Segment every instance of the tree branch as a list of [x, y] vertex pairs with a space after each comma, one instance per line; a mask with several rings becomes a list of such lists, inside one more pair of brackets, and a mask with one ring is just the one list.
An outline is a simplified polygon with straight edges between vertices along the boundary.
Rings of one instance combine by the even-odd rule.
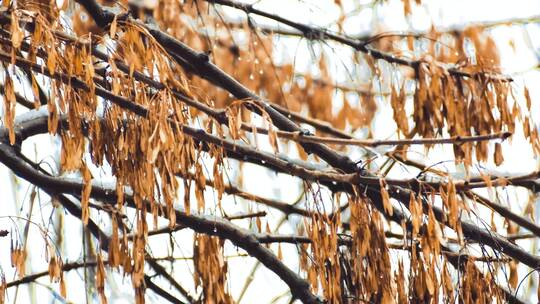
[[[274, 14], [268, 13], [254, 8], [253, 5], [227, 0], [204, 0], [210, 3], [226, 6], [244, 11], [247, 15], [252, 14], [261, 16], [275, 21], [279, 23], [284, 24], [301, 32], [304, 37], [310, 40], [319, 40], [328, 39], [348, 46], [352, 48], [376, 59], [380, 59], [391, 63], [406, 66], [417, 69], [421, 61], [402, 58], [375, 49], [368, 46], [370, 40], [363, 41], [330, 32], [325, 29], [320, 29], [293, 21]], [[456, 68], [445, 68], [447, 72], [455, 76], [464, 77], [469, 77], [473, 78], [480, 74], [492, 79], [503, 81], [512, 81], [511, 77], [506, 77], [484, 72], [480, 72], [473, 74], [462, 71]]]

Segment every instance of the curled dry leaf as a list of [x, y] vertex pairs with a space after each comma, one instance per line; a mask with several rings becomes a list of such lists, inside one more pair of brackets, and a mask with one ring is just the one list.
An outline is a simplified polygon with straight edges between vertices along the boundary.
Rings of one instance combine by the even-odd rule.
[[383, 205], [385, 212], [387, 212], [389, 216], [392, 216], [393, 212], [393, 206], [391, 202], [390, 201], [390, 197], [386, 188], [386, 182], [383, 180], [385, 179], [380, 179], [379, 181], [381, 196]]
[[83, 163], [81, 168], [81, 172], [83, 179], [84, 184], [81, 195], [81, 209], [82, 213], [81, 218], [84, 225], [88, 224], [90, 208], [89, 210], [89, 201], [92, 188], [92, 175], [88, 167]]
[[60, 262], [54, 254], [50, 259], [49, 261], [49, 265], [48, 269], [49, 277], [51, 282], [57, 282], [60, 280], [62, 271], [62, 263], [60, 259]]
[[499, 166], [503, 163], [504, 159], [503, 156], [501, 143], [496, 143], [495, 146], [494, 158], [495, 162], [496, 165]]
[[24, 38], [24, 31], [20, 28], [19, 23], [19, 18], [18, 18], [16, 13], [14, 11], [11, 15], [11, 39], [12, 45], [15, 49], [19, 49]]
[[109, 36], [113, 39], [115, 38], [117, 29], [117, 15], [115, 15], [112, 22], [111, 23], [110, 27]]
[[103, 304], [107, 304], [108, 302], [105, 293], [105, 278], [106, 276], [104, 264], [101, 254], [98, 254], [97, 257], [96, 275], [95, 279], [96, 283], [96, 288], [100, 297], [100, 303]]
[[108, 260], [109, 266], [115, 268], [119, 266], [121, 262], [121, 255], [119, 238], [118, 231], [118, 220], [116, 215], [113, 215], [111, 220], [112, 224], [111, 231], [112, 229], [108, 254]]
[[27, 253], [25, 249], [17, 245], [16, 244], [14, 248], [13, 242], [11, 245], [11, 263], [12, 267], [15, 267], [19, 277], [20, 278], [24, 277], [26, 272], [26, 261]]
[[11, 145], [14, 145], [16, 140], [15, 135], [14, 128], [15, 112], [16, 100], [13, 82], [12, 77], [9, 72], [5, 80], [4, 91], [4, 126], [8, 129], [9, 133], [9, 141]]
[[422, 205], [416, 198], [414, 194], [411, 192], [410, 196], [409, 205], [409, 209], [411, 213], [411, 219], [413, 227], [413, 231], [412, 232], [413, 236], [417, 235], [423, 222], [423, 218]]

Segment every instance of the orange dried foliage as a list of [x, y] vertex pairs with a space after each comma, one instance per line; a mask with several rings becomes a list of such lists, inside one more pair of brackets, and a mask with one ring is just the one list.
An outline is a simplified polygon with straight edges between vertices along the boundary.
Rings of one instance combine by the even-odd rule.
[[108, 253], [108, 260], [109, 266], [113, 268], [117, 268], [120, 265], [121, 261], [121, 256], [122, 252], [120, 250], [120, 245], [118, 231], [118, 223], [117, 216], [113, 215], [111, 220], [112, 224], [112, 234], [110, 240], [109, 248]]
[[206, 179], [203, 172], [201, 164], [197, 163], [196, 165], [195, 163], [195, 177], [196, 175], [195, 184], [195, 191], [197, 202], [197, 206], [199, 211], [200, 211], [204, 210], [205, 206], [204, 192], [206, 187]]
[[105, 278], [106, 276], [104, 264], [102, 259], [101, 254], [98, 253], [97, 257], [96, 276], [95, 280], [96, 284], [96, 288], [100, 297], [100, 304], [104, 304], [108, 303], [105, 293]]
[[225, 190], [225, 185], [223, 175], [224, 170], [223, 165], [223, 151], [217, 148], [212, 148], [210, 155], [214, 158], [213, 171], [213, 186], [217, 193], [218, 199], [218, 203], [221, 204], [222, 197]]
[[58, 282], [60, 280], [62, 271], [62, 264], [61, 260], [59, 261], [56, 256], [53, 255], [49, 260], [49, 265], [48, 269], [50, 281]]
[[347, 288], [354, 290], [353, 295], [359, 298], [375, 300], [381, 296], [387, 299], [393, 298], [397, 293], [393, 284], [394, 279], [392, 275], [390, 257], [384, 233], [384, 227], [380, 213], [372, 210], [367, 200], [359, 198], [350, 201], [351, 218], [350, 218], [352, 246], [350, 248], [349, 262], [351, 266], [351, 270], [353, 286]]
[[442, 233], [440, 228], [439, 223], [436, 219], [432, 208], [430, 207], [428, 210], [428, 218], [426, 226], [426, 231], [425, 235], [421, 238], [421, 246], [423, 254], [426, 258], [437, 257], [440, 253], [440, 246], [442, 239]]
[[413, 227], [412, 234], [413, 238], [414, 237], [419, 233], [421, 225], [422, 225], [423, 221], [423, 210], [421, 202], [416, 199], [415, 194], [411, 193], [409, 204], [409, 208], [411, 215], [411, 219]]
[[60, 274], [60, 294], [63, 298], [67, 298], [67, 291], [66, 282], [64, 278], [64, 273], [63, 270]]
[[502, 150], [502, 145], [499, 143], [495, 143], [494, 161], [497, 166], [500, 166], [503, 162], [504, 160]]
[[16, 14], [13, 12], [11, 15], [11, 40], [13, 48], [17, 49], [20, 48], [22, 41], [24, 37], [24, 33], [22, 29], [20, 28], [19, 24], [19, 20]]
[[[477, 78], [462, 79], [451, 76], [444, 70], [432, 64], [420, 64], [417, 77], [418, 81], [414, 99], [414, 110], [413, 117], [416, 132], [423, 137], [434, 137], [440, 134], [445, 130], [452, 136], [469, 136], [477, 134], [487, 134], [499, 132], [506, 130], [513, 132], [516, 116], [512, 115], [509, 104], [506, 100], [508, 89], [508, 83], [489, 80], [479, 74]], [[455, 149], [456, 160], [461, 160], [468, 164], [472, 163], [471, 145], [463, 145]], [[480, 161], [487, 161], [487, 142], [481, 141], [476, 144], [476, 159]], [[493, 114], [493, 109], [497, 109], [501, 114], [497, 118]]]
[[[35, 13], [42, 17], [45, 22], [50, 25], [58, 21], [59, 16], [60, 12], [60, 9], [57, 5], [57, 1], [43, 0], [20, 0], [15, 2], [17, 7], [21, 9]], [[4, 2], [7, 3], [8, 1]]]
[[454, 290], [453, 281], [451, 276], [449, 272], [447, 263], [446, 260], [443, 264], [441, 274], [441, 282], [442, 284], [443, 296], [447, 298], [448, 299], [453, 299], [454, 297]]
[[465, 270], [462, 276], [460, 276], [460, 283], [461, 289], [459, 295], [459, 301], [465, 303], [493, 303], [494, 299], [498, 303], [504, 303], [504, 297], [500, 288], [495, 288], [490, 272], [483, 274], [476, 268], [474, 262], [470, 259], [465, 262]]
[[398, 265], [398, 269], [395, 273], [394, 278], [397, 291], [397, 302], [400, 303], [404, 303], [408, 302], [408, 297], [407, 288], [404, 273], [405, 272], [402, 260], [399, 260]]
[[461, 207], [459, 204], [460, 201], [457, 196], [455, 185], [451, 178], [446, 185], [446, 189], [442, 188], [445, 186], [441, 185], [441, 190], [439, 190], [445, 209], [447, 213], [447, 222], [451, 228], [456, 228], [460, 221], [459, 214]]
[[82, 216], [81, 214], [83, 225], [87, 225], [89, 218], [89, 213], [90, 211], [89, 206], [89, 202], [92, 186], [92, 181], [91, 183], [92, 176], [90, 171], [84, 162], [81, 168], [81, 172], [83, 179], [84, 184], [81, 195], [81, 206]]
[[202, 286], [203, 294], [203, 302], [208, 303], [234, 303], [227, 290], [227, 276], [228, 270], [227, 263], [223, 254], [223, 241], [216, 237], [201, 234], [197, 234], [194, 240], [194, 256], [193, 260], [195, 268], [194, 276], [195, 286]]
[[[144, 270], [146, 252], [145, 251], [146, 241], [146, 237], [148, 234], [148, 229], [145, 217], [146, 215], [145, 208], [137, 212], [137, 228], [133, 242], [132, 249], [132, 257], [133, 265], [131, 271], [131, 276], [132, 284], [136, 294], [135, 301], [136, 299], [136, 303], [144, 303], [144, 299], [145, 287], [144, 282], [145, 268]], [[129, 261], [125, 261], [126, 264]]]
[[9, 133], [9, 140], [11, 145], [14, 145], [16, 140], [14, 128], [15, 112], [16, 99], [14, 89], [13, 80], [11, 79], [11, 75], [8, 75], [5, 80], [4, 91], [4, 111], [3, 109], [4, 117], [4, 126], [8, 129]]
[[337, 230], [340, 222], [339, 215], [330, 219], [325, 215], [313, 215], [311, 219], [310, 223], [306, 223], [308, 236], [312, 241], [310, 246], [313, 257], [310, 266], [307, 267], [312, 276], [308, 275], [312, 288], [317, 290], [317, 286], [321, 285], [324, 298], [330, 303], [340, 303], [342, 294], [340, 281], [341, 276], [337, 252], [338, 241]]
[[394, 88], [392, 88], [391, 95], [390, 99], [393, 112], [394, 120], [396, 123], [399, 131], [403, 134], [409, 134], [409, 123], [405, 107], [406, 103], [406, 99], [405, 88], [401, 87], [399, 91], [399, 96]]
[[379, 180], [379, 181], [381, 196], [382, 203], [384, 208], [384, 210], [390, 217], [393, 213], [393, 206], [391, 202], [390, 201], [390, 197], [388, 192], [386, 188], [386, 183], [383, 178]]
[[26, 272], [26, 260], [27, 254], [26, 250], [18, 245], [18, 244], [14, 246], [13, 241], [11, 244], [11, 263], [12, 267], [15, 267], [19, 277], [20, 278], [24, 277]]

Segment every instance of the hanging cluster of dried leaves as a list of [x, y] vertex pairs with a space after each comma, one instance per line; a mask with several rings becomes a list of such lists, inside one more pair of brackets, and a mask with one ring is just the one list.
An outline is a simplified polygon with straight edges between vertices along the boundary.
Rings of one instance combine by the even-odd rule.
[[383, 223], [379, 213], [366, 205], [366, 201], [361, 200], [350, 201], [350, 208], [351, 214], [350, 225], [352, 244], [349, 251], [343, 257], [344, 269], [350, 269], [351, 274], [346, 282], [347, 289], [356, 297], [364, 300], [385, 303], [390, 303], [395, 292], [390, 271], [391, 267], [389, 253], [384, 234]]
[[194, 240], [194, 256], [195, 276], [194, 274], [195, 285], [202, 287], [202, 291], [203, 295], [202, 300], [206, 303], [234, 303], [227, 291], [227, 277], [228, 269], [223, 252], [223, 241], [216, 237], [205, 235], [197, 235]]
[[[131, 278], [136, 303], [145, 303], [146, 288], [170, 301], [178, 296], [163, 289], [171, 284], [188, 302], [235, 303], [228, 285], [231, 275], [226, 263], [226, 239], [262, 263], [290, 288], [291, 296], [305, 302], [354, 303], [361, 301], [379, 303], [440, 302], [486, 303], [518, 301], [497, 274], [510, 270], [511, 288], [517, 288], [518, 263], [534, 268], [540, 264], [540, 259], [501, 236], [471, 222], [494, 210], [506, 223], [510, 236], [518, 225], [540, 236], [540, 228], [528, 219], [471, 190], [486, 187], [491, 194], [510, 184], [537, 193], [538, 171], [515, 177], [483, 175], [454, 181], [449, 173], [406, 158], [411, 144], [452, 144], [455, 164], [464, 163], [467, 172], [478, 163], [500, 165], [504, 162], [502, 143], [491, 144], [489, 140], [505, 138], [521, 129], [534, 155], [540, 154], [540, 137], [531, 113], [531, 94], [524, 88], [525, 109], [512, 79], [501, 74], [495, 41], [483, 26], [419, 35], [375, 35], [359, 41], [342, 34], [309, 26], [230, 0], [184, 1], [64, 1], [60, 8], [55, 1], [4, 1], [0, 14], [0, 58], [3, 75], [3, 126], [1, 130], [0, 161], [17, 174], [55, 198], [69, 213], [76, 216], [100, 244], [94, 265], [96, 290], [101, 303], [107, 303], [107, 268], [114, 269]], [[233, 171], [237, 182], [258, 176], [243, 176], [245, 162], [299, 178], [297, 183], [316, 198], [314, 205], [295, 206], [242, 191], [227, 180]], [[352, 57], [339, 59], [368, 71], [369, 79], [353, 79], [352, 85], [338, 84], [332, 64], [336, 64], [323, 46], [320, 56], [313, 53], [313, 70], [298, 71], [293, 62], [276, 62], [281, 35], [310, 40], [311, 45], [337, 45], [352, 51]], [[170, 233], [183, 228], [194, 229], [192, 262], [195, 290], [187, 292], [181, 285], [184, 274], [174, 273], [174, 262], [163, 267], [153, 256], [149, 238], [160, 233]], [[373, 119], [391, 106], [397, 136], [395, 153], [386, 153], [379, 171], [372, 168], [370, 159], [360, 166], [345, 155], [359, 152], [336, 143], [366, 146], [371, 138], [356, 142], [352, 134], [363, 128], [370, 137]], [[270, 208], [305, 217], [292, 237], [270, 231], [267, 217], [266, 233], [261, 233], [261, 213], [229, 216], [237, 208], [224, 199], [232, 194], [257, 204], [257, 209]], [[61, 141], [58, 177], [21, 155], [22, 142], [31, 136], [47, 132]], [[60, 282], [60, 295], [67, 298], [65, 280], [66, 263], [46, 239], [50, 281]], [[21, 279], [26, 276], [27, 247], [18, 244], [11, 247], [11, 263]], [[248, 21], [239, 25], [222, 14], [221, 5], [248, 13]], [[262, 243], [296, 243], [298, 255], [284, 256], [280, 245], [276, 254]], [[272, 30], [252, 20], [255, 15], [289, 26], [293, 31]], [[398, 168], [396, 162], [419, 175], [409, 179], [386, 178]], [[110, 172], [116, 184], [108, 188], [97, 182], [97, 171]], [[244, 229], [252, 226], [233, 223], [233, 219], [248, 219], [256, 216], [257, 233]], [[479, 259], [507, 254], [513, 262], [486, 263]], [[334, 1], [343, 14], [335, 24], [342, 32], [347, 16], [341, 1]], [[299, 259], [302, 276], [290, 269], [286, 260]], [[413, 1], [403, 0], [405, 16], [413, 14]], [[346, 204], [327, 213], [324, 206], [343, 204], [341, 192], [346, 193]], [[9, 286], [2, 273], [0, 304]], [[214, 202], [208, 201], [209, 185], [216, 191]], [[68, 174], [79, 176], [76, 182], [63, 178]], [[110, 223], [110, 231], [102, 231], [101, 222]], [[386, 144], [374, 138], [371, 146]], [[486, 256], [474, 257], [477, 248]], [[162, 280], [156, 280], [147, 274], [156, 273]], [[158, 228], [163, 218], [169, 224]]]
[[341, 274], [341, 270], [339, 266], [339, 256], [335, 254], [338, 248], [338, 236], [337, 232], [340, 221], [339, 215], [330, 219], [326, 216], [314, 215], [310, 224], [305, 225], [308, 227], [307, 235], [312, 241], [310, 250], [312, 255], [312, 259], [308, 260], [306, 255], [301, 257], [301, 268], [307, 272], [307, 278], [316, 293], [319, 286], [321, 286], [324, 297], [329, 303], [340, 303], [342, 300], [342, 293], [340, 284]]

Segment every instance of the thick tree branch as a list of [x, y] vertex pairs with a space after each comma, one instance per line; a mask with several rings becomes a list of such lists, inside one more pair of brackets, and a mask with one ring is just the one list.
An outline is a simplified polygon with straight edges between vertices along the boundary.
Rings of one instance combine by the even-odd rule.
[[[494, 21], [475, 22], [471, 25], [464, 26], [458, 25], [436, 29], [436, 33], [440, 34], [447, 33], [461, 33], [471, 27], [479, 27], [484, 29], [510, 25], [514, 26], [519, 25], [525, 25], [535, 23], [540, 23], [540, 16], [530, 16], [532, 17], [518, 18], [512, 18]], [[431, 33], [428, 31], [411, 31], [395, 33], [393, 32], [382, 32], [374, 34], [369, 32], [351, 35], [345, 35], [352, 39], [360, 41], [371, 41], [375, 38], [380, 37], [390, 37], [395, 36], [406, 37], [425, 38], [429, 39]], [[253, 29], [259, 30], [261, 33], [295, 37], [308, 39], [309, 38], [302, 32], [298, 30], [291, 30], [274, 26], [259, 24], [254, 24], [254, 22], [248, 22], [250, 27]], [[236, 21], [226, 21], [225, 25], [231, 28], [243, 30], [244, 28], [244, 22]], [[318, 40], [324, 39], [326, 38], [318, 38]]]
[[[414, 60], [398, 57], [388, 53], [383, 52], [368, 46], [370, 40], [364, 41], [347, 37], [339, 34], [333, 33], [327, 30], [313, 27], [290, 20], [277, 15], [262, 11], [255, 8], [252, 5], [229, 0], [204, 0], [208, 2], [234, 8], [244, 11], [247, 15], [252, 14], [261, 16], [275, 21], [279, 23], [284, 24], [301, 32], [304, 37], [311, 40], [321, 40], [328, 39], [348, 46], [352, 48], [376, 59], [380, 59], [391, 63], [406, 66], [417, 69], [421, 61]], [[473, 74], [462, 71], [456, 68], [446, 68], [447, 72], [453, 75], [463, 77], [475, 77], [479, 74]], [[512, 78], [483, 72], [478, 73], [489, 78], [506, 81], [512, 81]]]
[[[460, 145], [467, 142], [474, 142], [494, 140], [498, 139], [504, 140], [513, 135], [509, 132], [502, 132], [484, 135], [466, 136], [456, 136], [449, 138], [428, 138], [406, 139], [385, 140], [353, 139], [324, 137], [312, 135], [305, 135], [301, 132], [296, 133], [277, 130], [276, 133], [279, 137], [295, 141], [301, 143], [319, 143], [350, 146], [375, 147], [386, 145], [398, 146], [399, 145], [423, 145], [446, 144]], [[243, 123], [241, 128], [245, 131], [251, 132], [254, 128], [248, 124]], [[256, 129], [257, 133], [264, 134], [268, 134], [270, 130], [258, 127]]]

